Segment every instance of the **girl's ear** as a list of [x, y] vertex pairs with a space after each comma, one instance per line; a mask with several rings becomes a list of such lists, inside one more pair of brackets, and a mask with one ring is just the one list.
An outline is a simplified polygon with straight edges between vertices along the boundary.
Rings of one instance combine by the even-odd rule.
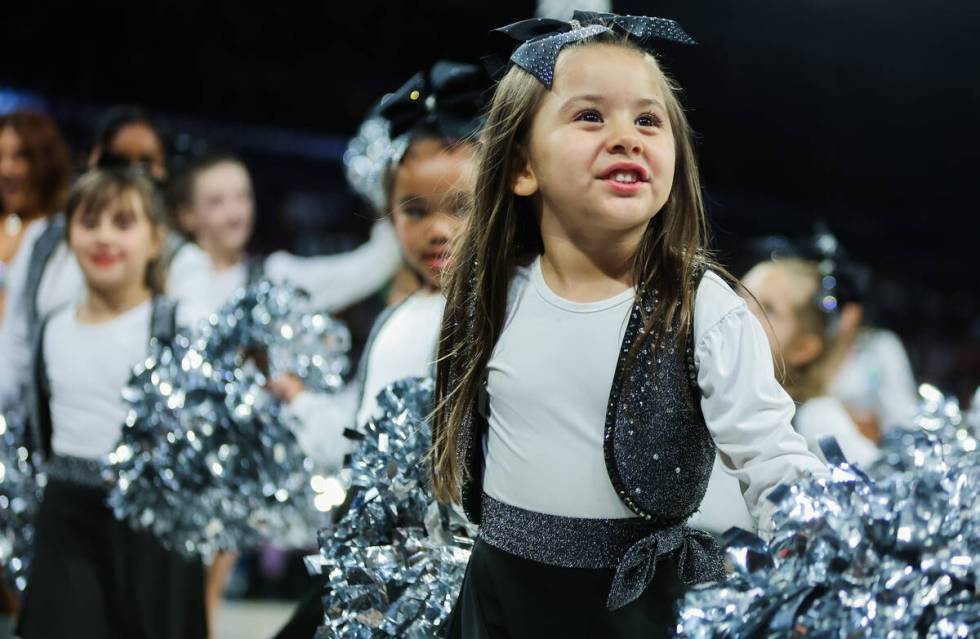
[[539, 189], [539, 183], [529, 161], [524, 153], [520, 153], [518, 157], [518, 163], [521, 168], [517, 172], [512, 183], [512, 190], [515, 195], [522, 196], [530, 196], [535, 194]]

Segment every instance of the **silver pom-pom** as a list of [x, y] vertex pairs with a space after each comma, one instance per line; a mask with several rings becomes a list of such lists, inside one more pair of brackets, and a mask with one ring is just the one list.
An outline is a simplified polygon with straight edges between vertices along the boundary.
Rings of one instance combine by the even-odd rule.
[[218, 550], [235, 550], [269, 540], [282, 545], [308, 545], [311, 531], [324, 524], [324, 516], [316, 505], [317, 485], [325, 482], [297, 444], [292, 424], [279, 403], [265, 388], [267, 375], [260, 368], [265, 359], [271, 374], [291, 373], [300, 376], [307, 387], [321, 392], [339, 389], [348, 363], [349, 334], [344, 326], [325, 315], [309, 310], [308, 297], [299, 289], [263, 280], [237, 294], [226, 306], [195, 331], [178, 333], [171, 344], [153, 344], [153, 352], [134, 372], [122, 395], [130, 407], [119, 443], [110, 454], [106, 476], [114, 483], [107, 500], [118, 518], [137, 528], [151, 530], [165, 545], [188, 555], [201, 554], [206, 560]]
[[34, 522], [42, 496], [45, 477], [36, 467], [28, 446], [29, 428], [26, 416], [21, 409], [16, 408], [6, 413], [0, 413], [0, 565], [7, 583], [17, 591], [22, 592], [26, 587], [34, 542]]
[[323, 639], [389, 637], [436, 638], [458, 595], [475, 531], [434, 500], [429, 481], [427, 457], [431, 444], [432, 430], [426, 419], [432, 407], [433, 382], [429, 379], [405, 379], [391, 385], [378, 395], [379, 416], [367, 424], [351, 463], [353, 499], [348, 513], [334, 526], [320, 531], [321, 554], [307, 559], [313, 570], [329, 575], [324, 595], [325, 621], [318, 634]]
[[379, 214], [385, 213], [387, 208], [384, 193], [384, 178], [390, 164], [398, 161], [404, 153], [407, 146], [407, 138], [400, 136], [393, 140], [390, 136], [390, 125], [386, 119], [379, 117], [369, 117], [363, 122], [355, 136], [351, 139], [343, 156], [345, 174], [352, 189], [371, 203]]
[[773, 537], [768, 544], [747, 532], [734, 529], [727, 534], [727, 555], [736, 572], [725, 582], [697, 587], [687, 593], [680, 610], [678, 636], [696, 638], [721, 637], [941, 637], [980, 637], [980, 461], [974, 451], [976, 432], [967, 430], [955, 404], [936, 392], [926, 393], [915, 429], [897, 433], [885, 441], [882, 460], [867, 473], [847, 463], [833, 440], [821, 443], [832, 470], [830, 479], [805, 478], [793, 486], [774, 490]]

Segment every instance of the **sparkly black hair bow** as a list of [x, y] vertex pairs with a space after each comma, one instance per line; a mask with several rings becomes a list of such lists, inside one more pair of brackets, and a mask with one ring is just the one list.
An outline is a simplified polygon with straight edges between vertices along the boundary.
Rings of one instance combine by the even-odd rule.
[[464, 138], [476, 132], [480, 128], [482, 111], [486, 103], [489, 83], [485, 72], [477, 66], [443, 61], [439, 61], [429, 71], [419, 72], [400, 88], [382, 101], [378, 110], [379, 115], [390, 122], [390, 135], [393, 139], [418, 127], [430, 127], [444, 137], [458, 139]]
[[652, 52], [651, 40], [657, 39], [686, 44], [697, 44], [674, 20], [655, 17], [637, 16], [621, 16], [616, 14], [584, 11], [575, 11], [571, 21], [540, 18], [525, 20], [491, 31], [488, 38], [489, 54], [484, 57], [485, 64], [492, 77], [498, 80], [512, 63], [530, 73], [548, 88], [552, 86], [556, 61], [563, 47], [569, 44], [604, 34], [612, 34], [624, 36], [644, 49]]
[[835, 315], [846, 304], [863, 302], [867, 294], [870, 280], [870, 273], [865, 267], [849, 258], [837, 239], [824, 223], [816, 223], [813, 234], [799, 239], [795, 242], [784, 236], [768, 236], [754, 243], [757, 249], [768, 259], [792, 257], [816, 262], [821, 275], [821, 279], [814, 301], [815, 305], [828, 314]]

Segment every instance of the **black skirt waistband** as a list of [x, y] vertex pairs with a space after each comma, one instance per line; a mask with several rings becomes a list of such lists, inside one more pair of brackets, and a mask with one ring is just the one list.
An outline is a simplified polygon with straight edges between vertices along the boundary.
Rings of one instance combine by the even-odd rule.
[[486, 543], [517, 556], [550, 565], [574, 568], [614, 569], [631, 546], [656, 530], [656, 526], [640, 518], [579, 518], [546, 514], [527, 510], [501, 502], [484, 493], [479, 535]]
[[611, 519], [576, 518], [539, 513], [506, 504], [484, 494], [482, 500], [482, 514], [479, 536], [485, 543], [521, 558], [545, 564], [571, 568], [616, 569], [607, 605], [613, 611], [637, 599], [653, 579], [659, 560], [675, 555], [679, 578], [687, 585], [720, 579], [724, 574], [721, 552], [715, 540], [705, 532], [689, 528], [682, 523], [664, 527], [639, 518]]
[[103, 474], [104, 464], [96, 459], [85, 458], [65, 455], [52, 454], [44, 463], [44, 471], [49, 478], [55, 479], [91, 488], [109, 488], [109, 483]]

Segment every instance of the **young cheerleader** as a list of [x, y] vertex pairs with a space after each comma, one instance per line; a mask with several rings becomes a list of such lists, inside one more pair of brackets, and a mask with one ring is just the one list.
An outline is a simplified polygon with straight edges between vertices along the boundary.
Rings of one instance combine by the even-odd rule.
[[717, 449], [742, 484], [748, 508], [765, 529], [768, 518], [767, 492], [805, 472], [827, 472], [790, 424], [794, 405], [776, 381], [764, 331], [703, 252], [705, 221], [691, 133], [672, 86], [648, 50], [653, 37], [690, 41], [672, 20], [576, 12], [572, 23], [536, 19], [500, 30], [512, 65], [500, 81], [490, 107], [479, 158], [473, 210], [455, 254], [443, 322], [434, 413], [434, 485], [441, 497], [460, 502], [480, 531], [448, 632], [449, 637], [665, 637], [674, 634], [673, 604], [686, 585], [723, 577], [720, 552], [709, 535], [683, 525], [700, 504]]
[[97, 170], [84, 175], [72, 191], [66, 208], [67, 240], [84, 276], [84, 297], [54, 313], [41, 324], [35, 349], [34, 380], [36, 453], [43, 458], [48, 479], [36, 526], [35, 555], [20, 623], [20, 635], [26, 639], [56, 637], [95, 637], [202, 638], [208, 636], [204, 611], [203, 574], [200, 562], [186, 561], [166, 551], [149, 532], [135, 532], [116, 519], [105, 502], [106, 488], [100, 472], [102, 460], [117, 442], [127, 411], [120, 393], [134, 366], [146, 357], [149, 341], [171, 339], [175, 329], [174, 306], [159, 296], [161, 286], [156, 264], [165, 239], [164, 208], [151, 182], [140, 174], [118, 170]]
[[[30, 347], [40, 318], [66, 304], [79, 301], [79, 295], [83, 288], [83, 276], [76, 259], [65, 241], [65, 217], [58, 211], [46, 219], [31, 224], [25, 232], [20, 249], [10, 265], [7, 280], [7, 307], [0, 330], [0, 369], [12, 372], [0, 376], [0, 410], [20, 400], [31, 358]], [[113, 166], [133, 166], [149, 173], [157, 181], [166, 176], [165, 145], [163, 136], [140, 110], [132, 107], [111, 110], [101, 124], [91, 159], [93, 163], [106, 161]], [[181, 302], [182, 313], [193, 314], [194, 301], [206, 285], [208, 257], [194, 245], [183, 241], [175, 234], [168, 234], [161, 261], [166, 265], [168, 295]], [[110, 152], [113, 158], [107, 158], [104, 152]]]
[[[391, 160], [382, 189], [403, 256], [410, 270], [423, 282], [423, 286], [380, 316], [373, 327], [355, 380], [345, 398], [318, 395], [305, 391], [297, 378], [285, 377], [273, 381], [273, 389], [287, 403], [303, 425], [298, 437], [306, 452], [326, 464], [338, 468], [349, 447], [342, 435], [345, 428], [359, 428], [377, 413], [377, 394], [396, 380], [433, 375], [439, 331], [445, 299], [440, 289], [444, 270], [448, 267], [448, 250], [462, 226], [464, 212], [471, 198], [475, 165], [474, 137], [479, 128], [481, 111], [485, 103], [487, 80], [485, 73], [473, 66], [439, 61], [428, 71], [415, 76], [385, 101], [382, 118], [401, 114], [392, 133], [406, 149]], [[320, 599], [323, 584], [319, 581], [312, 598], [306, 600], [276, 639], [311, 636], [324, 617]], [[455, 105], [443, 111], [442, 104]]]
[[264, 276], [274, 280], [287, 281], [308, 291], [314, 304], [326, 310], [340, 310], [370, 295], [389, 279], [399, 264], [397, 245], [389, 223], [382, 221], [375, 224], [368, 242], [348, 253], [313, 257], [301, 257], [278, 251], [265, 258], [247, 256], [246, 246], [252, 234], [255, 213], [251, 177], [244, 163], [236, 157], [228, 154], [215, 154], [200, 158], [190, 165], [176, 184], [177, 217], [180, 227], [209, 255], [211, 266], [205, 287], [200, 291], [197, 306], [213, 311], [218, 309], [238, 289]]
[[28, 112], [14, 112], [0, 117], [0, 320], [4, 314], [4, 303], [8, 268], [35, 222], [42, 220], [60, 209], [67, 194], [71, 172], [69, 151], [54, 122], [45, 115]]
[[89, 168], [134, 165], [141, 165], [158, 183], [163, 181], [168, 177], [167, 154], [167, 146], [160, 128], [144, 110], [137, 106], [116, 106], [105, 113], [97, 126], [95, 137], [89, 156]]
[[848, 460], [865, 466], [878, 457], [878, 448], [860, 432], [841, 402], [828, 394], [828, 358], [834, 351], [835, 336], [840, 310], [834, 287], [824, 287], [828, 275], [821, 271], [817, 263], [795, 258], [783, 258], [763, 262], [752, 268], [742, 281], [754, 297], [747, 300], [750, 307], [766, 328], [772, 353], [784, 362], [786, 370], [784, 387], [798, 405], [794, 421], [797, 431], [804, 436], [814, 452], [820, 456], [819, 439], [828, 436], [834, 436]]

